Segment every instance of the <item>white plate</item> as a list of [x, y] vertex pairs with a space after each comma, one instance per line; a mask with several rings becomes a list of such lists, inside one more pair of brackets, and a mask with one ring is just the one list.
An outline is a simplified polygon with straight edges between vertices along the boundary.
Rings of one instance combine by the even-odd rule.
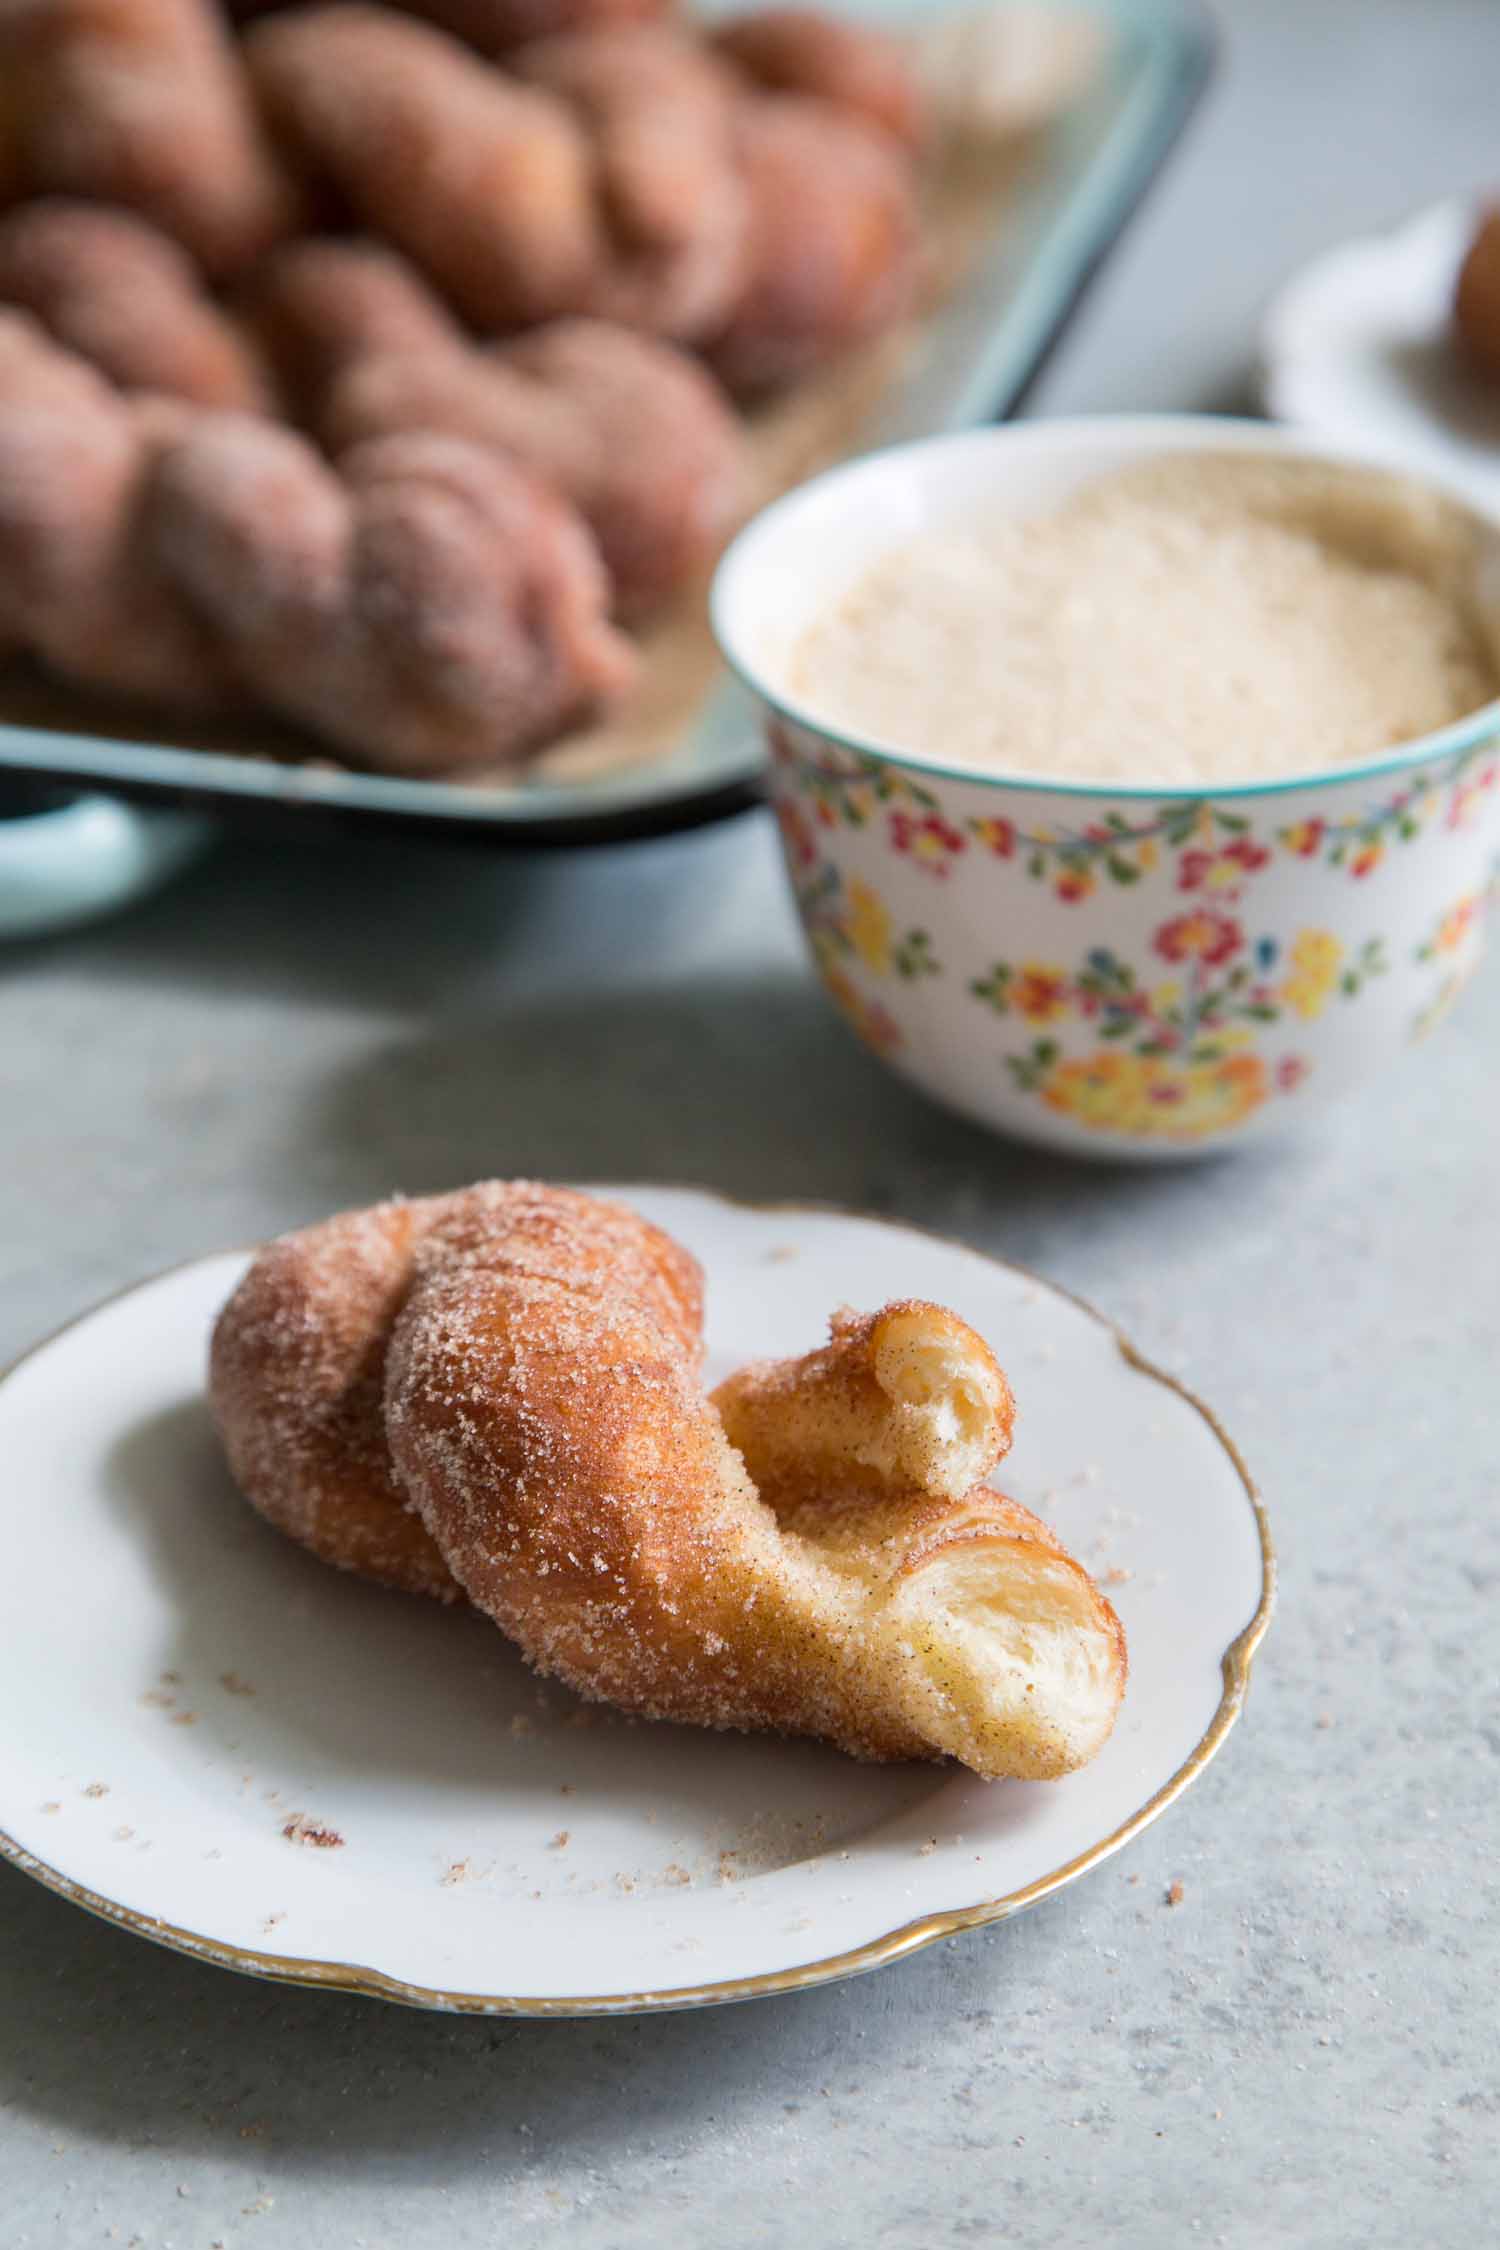
[[1476, 220], [1469, 204], [1454, 200], [1424, 211], [1394, 232], [1340, 246], [1311, 263], [1280, 292], [1265, 318], [1262, 340], [1262, 399], [1269, 414], [1364, 451], [1427, 470], [1468, 490], [1476, 500], [1500, 504], [1500, 391], [1466, 369], [1453, 348], [1448, 324], [1456, 275]]
[[1139, 1361], [1108, 1324], [1064, 1294], [962, 1247], [870, 1219], [817, 1209], [736, 1207], [699, 1192], [647, 1188], [615, 1191], [689, 1244], [708, 1270], [711, 1376], [753, 1355], [811, 1348], [834, 1306], [918, 1293], [950, 1304], [991, 1338], [1014, 1379], [1021, 1412], [1005, 1485], [1050, 1520], [1110, 1589], [1129, 1633], [1132, 1678], [1118, 1730], [1094, 1766], [1058, 1785], [984, 1784], [953, 1766], [865, 1767], [822, 1747], [628, 1722], [536, 1681], [488, 1623], [339, 1577], [262, 1525], [231, 1488], [201, 1397], [206, 1330], [246, 1260], [221, 1254], [141, 1285], [36, 1348], [0, 1383], [0, 1455], [7, 1463], [9, 1565], [0, 1597], [0, 1846], [15, 1863], [78, 1903], [182, 1951], [265, 1976], [336, 1986], [434, 2008], [542, 2014], [647, 2010], [795, 1989], [882, 1963], [959, 1929], [1006, 1915], [1087, 1870], [1137, 1832], [1203, 1769], [1236, 1717], [1272, 1598], [1270, 1543], [1249, 1476], [1205, 1409]]

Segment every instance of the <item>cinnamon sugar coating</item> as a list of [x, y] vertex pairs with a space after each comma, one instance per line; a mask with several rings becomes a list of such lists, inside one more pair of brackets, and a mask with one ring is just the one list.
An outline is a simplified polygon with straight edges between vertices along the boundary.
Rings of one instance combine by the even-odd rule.
[[1088, 1760], [1107, 1737], [1125, 1685], [1125, 1643], [1112, 1609], [1050, 1531], [1016, 1502], [964, 1478], [1005, 1451], [1013, 1409], [1008, 1386], [984, 1342], [944, 1309], [911, 1300], [836, 1321], [830, 1346], [799, 1361], [745, 1370], [720, 1392], [740, 1447], [701, 1385], [701, 1275], [677, 1244], [625, 1209], [533, 1183], [492, 1183], [451, 1196], [344, 1215], [262, 1252], [219, 1319], [211, 1352], [210, 1393], [236, 1476], [261, 1512], [329, 1561], [448, 1598], [455, 1584], [542, 1670], [588, 1697], [657, 1718], [822, 1737], [866, 1759], [958, 1756], [980, 1774], [1052, 1778]]
[[214, 276], [233, 274], [294, 229], [302, 213], [298, 188], [265, 136], [238, 54], [217, 7], [204, 0], [0, 0], [0, 172], [15, 193], [79, 196], [133, 210], [175, 238]]
[[598, 540], [620, 615], [642, 617], [705, 567], [718, 550], [740, 511], [744, 485], [744, 438], [739, 420], [709, 372], [683, 352], [657, 339], [597, 320], [572, 319], [546, 324], [485, 352], [456, 344], [426, 351], [390, 350], [357, 359], [333, 386], [320, 424], [334, 452], [364, 437], [428, 428], [496, 448], [552, 484], [577, 507]]
[[[234, 1476], [258, 1512], [327, 1563], [403, 1590], [456, 1601], [460, 1592], [439, 1550], [407, 1503], [391, 1468], [383, 1417], [385, 1362], [394, 1321], [426, 1246], [462, 1248], [477, 1226], [502, 1224], [516, 1270], [524, 1270], [545, 1241], [552, 1256], [576, 1226], [583, 1197], [511, 1181], [349, 1212], [277, 1239], [260, 1252], [218, 1318], [210, 1347], [209, 1397]], [[687, 1253], [639, 1220], [590, 1201], [587, 1210], [591, 1241], [604, 1237], [611, 1257], [693, 1346], [701, 1324], [701, 1275]]]
[[208, 294], [190, 258], [167, 234], [125, 210], [58, 197], [24, 204], [0, 219], [0, 302], [32, 312], [58, 343], [77, 352], [124, 390], [158, 392], [212, 406], [270, 412], [273, 401], [267, 375], [248, 336]]

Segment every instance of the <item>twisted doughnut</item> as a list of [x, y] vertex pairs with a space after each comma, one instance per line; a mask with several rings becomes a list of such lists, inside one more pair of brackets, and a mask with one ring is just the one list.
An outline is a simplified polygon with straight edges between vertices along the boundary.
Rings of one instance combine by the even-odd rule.
[[0, 169], [16, 193], [75, 195], [135, 210], [182, 244], [214, 276], [235, 272], [295, 227], [301, 206], [297, 190], [265, 140], [236, 51], [217, 9], [202, 0], [3, 0], [0, 10]]
[[138, 526], [156, 461], [187, 410], [167, 400], [127, 401], [81, 358], [55, 347], [28, 314], [0, 310], [0, 639], [28, 650], [63, 678], [86, 688], [124, 695], [178, 710], [212, 712], [241, 699], [214, 641], [172, 581], [141, 548]]
[[602, 322], [574, 319], [548, 324], [485, 352], [456, 345], [423, 352], [388, 351], [356, 360], [329, 391], [320, 432], [335, 453], [363, 438], [425, 428], [497, 448], [541, 476], [577, 506], [599, 543], [620, 614], [638, 619], [694, 577], [717, 552], [739, 512], [745, 476], [742, 426], [712, 377], [701, 365], [668, 343]]
[[816, 8], [770, 7], [733, 15], [710, 32], [714, 47], [757, 83], [774, 92], [811, 95], [860, 116], [911, 149], [919, 149], [926, 138], [927, 124], [921, 82], [903, 45], [873, 25], [829, 15]]
[[158, 392], [208, 405], [255, 411], [272, 410], [269, 381], [248, 339], [205, 291], [190, 259], [168, 235], [126, 211], [57, 197], [24, 204], [0, 220], [0, 302], [32, 312], [58, 343], [80, 354], [124, 390]]
[[[962, 1757], [981, 1774], [1058, 1775], [1091, 1758], [1110, 1729], [1124, 1683], [1124, 1642], [1110, 1606], [1031, 1514], [984, 1488], [949, 1497], [975, 1464], [1003, 1450], [1010, 1400], [988, 1351], [949, 1314], [911, 1304], [841, 1328], [810, 1374], [814, 1414], [841, 1387], [868, 1473], [823, 1490], [816, 1475], [763, 1499], [700, 1384], [695, 1278], [663, 1236], [621, 1210], [543, 1188], [492, 1186], [428, 1206], [391, 1258], [382, 1216], [332, 1222], [318, 1246], [340, 1272], [342, 1227], [378, 1228], [378, 1324], [344, 1349], [320, 1387], [305, 1374], [322, 1350], [292, 1249], [271, 1252], [220, 1316], [210, 1380], [232, 1461], [255, 1502], [326, 1553], [343, 1540], [328, 1475], [301, 1484], [311, 1431], [339, 1457], [344, 1406], [372, 1431], [376, 1360], [385, 1358], [385, 1430], [396, 1492], [406, 1492], [463, 1589], [540, 1668], [582, 1692], [655, 1717], [822, 1736], [863, 1757]], [[761, 1373], [737, 1384], [747, 1429], [785, 1379]], [[264, 1301], [277, 1260], [293, 1309]]]
[[216, 1320], [210, 1348], [209, 1397], [235, 1479], [259, 1513], [326, 1562], [400, 1589], [455, 1601], [460, 1591], [441, 1554], [395, 1482], [383, 1425], [384, 1370], [393, 1324], [411, 1282], [416, 1255], [430, 1243], [463, 1242], [479, 1224], [502, 1236], [514, 1270], [524, 1273], [539, 1256], [567, 1256], [624, 1276], [691, 1353], [699, 1348], [702, 1311], [701, 1273], [686, 1251], [633, 1214], [568, 1191], [521, 1182], [483, 1184], [451, 1194], [354, 1210], [276, 1240], [260, 1252]]
[[592, 193], [592, 158], [586, 130], [564, 103], [502, 75], [430, 25], [351, 1], [269, 16], [250, 27], [243, 51], [271, 126], [302, 163], [326, 180], [367, 226], [406, 254], [474, 326], [491, 329], [547, 318], [585, 304], [600, 260], [601, 245]]
[[574, 110], [591, 140], [601, 252], [587, 298], [577, 309], [688, 342], [713, 332], [729, 317], [746, 277], [750, 217], [744, 178], [736, 160], [735, 135], [742, 94], [735, 76], [708, 48], [669, 26], [638, 24], [587, 30], [538, 41], [512, 57], [512, 67], [525, 82], [551, 94]]
[[686, 1252], [632, 1213], [567, 1190], [493, 1182], [449, 1196], [344, 1215], [263, 1251], [219, 1316], [210, 1350], [210, 1396], [234, 1473], [253, 1503], [279, 1527], [338, 1565], [450, 1600], [459, 1586], [542, 1669], [589, 1696], [661, 1718], [820, 1736], [869, 1759], [957, 1756], [980, 1773], [1052, 1777], [1086, 1761], [1107, 1736], [1124, 1687], [1125, 1646], [1115, 1614], [1046, 1528], [1014, 1502], [968, 1480], [990, 1469], [1010, 1439], [1010, 1391], [985, 1344], [950, 1313], [914, 1301], [835, 1321], [831, 1345], [803, 1360], [744, 1369], [710, 1402], [700, 1389], [701, 1276]]
[[244, 298], [247, 317], [270, 361], [295, 417], [316, 429], [332, 386], [344, 372], [371, 356], [430, 356], [461, 348], [464, 332], [414, 267], [397, 253], [373, 241], [312, 236], [280, 247], [251, 275]]
[[[476, 329], [489, 334], [571, 313], [613, 319], [705, 348], [732, 384], [754, 390], [792, 379], [897, 319], [907, 303], [915, 269], [915, 191], [909, 153], [869, 108], [899, 109], [867, 93], [841, 104], [823, 97], [823, 84], [854, 84], [849, 59], [804, 66], [819, 92], [767, 93], [726, 54], [665, 25], [632, 22], [544, 39], [508, 58], [512, 76], [488, 66], [436, 27], [347, 0], [260, 21], [245, 40], [248, 62], [271, 120], [300, 162], [331, 185], [363, 222], [398, 246]], [[896, 65], [884, 50], [867, 75], [884, 83]]]
[[263, 702], [341, 746], [357, 762], [402, 774], [441, 774], [513, 761], [630, 684], [634, 654], [608, 623], [606, 576], [587, 530], [567, 504], [496, 453], [424, 432], [357, 447], [336, 472], [294, 431], [249, 417], [205, 414], [161, 458], [147, 496], [146, 550], [189, 599]]

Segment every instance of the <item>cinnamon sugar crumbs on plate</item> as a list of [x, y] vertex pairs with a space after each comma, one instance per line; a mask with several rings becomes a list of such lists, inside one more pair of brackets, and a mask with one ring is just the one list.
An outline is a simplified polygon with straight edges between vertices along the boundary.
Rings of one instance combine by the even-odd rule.
[[42, 1804], [39, 1809], [44, 1814], [57, 1814], [61, 1809], [60, 1801], [49, 1801]]
[[304, 1812], [297, 1812], [283, 1826], [281, 1832], [284, 1839], [290, 1842], [319, 1849], [341, 1848], [346, 1841], [337, 1830], [318, 1822]]
[[691, 1885], [693, 1879], [690, 1871], [679, 1863], [673, 1861], [662, 1871], [661, 1880], [666, 1885], [681, 1887]]
[[94, 1800], [101, 1799], [109, 1793], [108, 1785], [101, 1782], [95, 1781], [87, 1785], [82, 1789], [81, 1793], [85, 1798]]
[[219, 1677], [219, 1683], [226, 1692], [234, 1696], [247, 1697], [255, 1696], [256, 1691], [253, 1685], [245, 1681], [233, 1670], [222, 1673]]
[[197, 1713], [190, 1711], [175, 1714], [169, 1723], [175, 1726], [190, 1726], [197, 1724]]
[[1178, 1906], [1183, 1902], [1184, 1894], [1184, 1885], [1180, 1879], [1175, 1877], [1165, 1892], [1165, 1903], [1170, 1907]]
[[468, 1880], [472, 1871], [471, 1862], [467, 1859], [452, 1861], [438, 1880], [443, 1887], [454, 1887]]
[[570, 1840], [570, 1831], [566, 1829], [561, 1829], [554, 1834], [550, 1840], [549, 1849], [560, 1850], [566, 1848]]

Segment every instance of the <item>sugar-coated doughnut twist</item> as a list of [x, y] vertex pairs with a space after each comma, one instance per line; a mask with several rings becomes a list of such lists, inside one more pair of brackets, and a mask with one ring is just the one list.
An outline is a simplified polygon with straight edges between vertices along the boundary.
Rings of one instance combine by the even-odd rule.
[[154, 559], [187, 593], [262, 701], [342, 747], [357, 762], [408, 775], [438, 774], [510, 762], [630, 684], [634, 655], [607, 622], [608, 581], [586, 528], [565, 503], [496, 453], [429, 433], [371, 441], [334, 470], [294, 431], [248, 417], [205, 415], [159, 462], [150, 490], [146, 533]]
[[747, 187], [734, 150], [739, 84], [708, 47], [669, 27], [636, 24], [545, 39], [518, 52], [511, 65], [526, 81], [574, 108], [590, 136], [603, 247], [587, 299], [578, 309], [689, 342], [712, 333], [728, 318], [744, 284], [749, 246]]
[[168, 401], [129, 402], [82, 359], [57, 347], [27, 314], [0, 309], [0, 639], [27, 650], [69, 682], [179, 710], [210, 712], [240, 699], [216, 645], [171, 579], [141, 550], [138, 521], [157, 456], [183, 411]]
[[1008, 1382], [987, 1345], [957, 1317], [926, 1302], [895, 1303], [870, 1316], [841, 1311], [832, 1318], [829, 1345], [800, 1359], [751, 1363], [719, 1386], [713, 1397], [731, 1442], [740, 1450], [764, 1493], [832, 1497], [847, 1487], [863, 1498], [874, 1483], [958, 1499], [983, 1481], [1010, 1446], [1015, 1407]]
[[[697, 1356], [647, 1292], [581, 1247], [576, 1221], [518, 1268], [507, 1252], [505, 1216], [481, 1209], [420, 1248], [386, 1358], [385, 1421], [395, 1473], [464, 1589], [537, 1666], [587, 1695], [656, 1717], [820, 1736], [866, 1758], [958, 1756], [984, 1775], [1058, 1776], [1091, 1758], [1108, 1734], [1124, 1688], [1125, 1646], [1115, 1614], [1046, 1528], [1013, 1502], [981, 1488], [959, 1497], [894, 1481], [874, 1462], [869, 1492], [819, 1493], [816, 1473], [776, 1511], [761, 1495], [699, 1383]], [[897, 1434], [874, 1450], [903, 1476], [923, 1458], [943, 1481], [1003, 1449], [1008, 1393], [995, 1392], [992, 1356], [949, 1315], [903, 1305], [834, 1344], [869, 1352], [874, 1383], [890, 1377], [893, 1423], [906, 1430], [912, 1370], [957, 1382], [966, 1404], [990, 1400], [990, 1424], [949, 1445], [931, 1423], [911, 1454]]]
[[414, 266], [400, 254], [375, 241], [310, 236], [277, 249], [250, 277], [243, 297], [247, 318], [274, 370], [293, 417], [316, 429], [332, 386], [348, 370], [371, 356], [426, 357], [463, 346], [465, 333]]
[[266, 371], [249, 339], [206, 292], [190, 259], [177, 243], [146, 221], [120, 209], [58, 197], [27, 202], [0, 219], [0, 302], [30, 311], [59, 343], [80, 354], [123, 389], [155, 391], [205, 404], [254, 411], [271, 411], [273, 397]]
[[295, 227], [301, 206], [297, 189], [263, 133], [235, 48], [213, 0], [0, 0], [0, 170], [16, 194], [60, 193], [120, 205], [150, 220], [183, 245], [215, 277], [235, 272]]
[[335, 190], [366, 225], [405, 253], [474, 326], [491, 330], [582, 307], [597, 273], [602, 247], [592, 191], [592, 156], [585, 128], [565, 103], [500, 73], [427, 24], [353, 1], [266, 17], [247, 32], [244, 53], [271, 125], [300, 163]]
[[872, 24], [855, 22], [811, 7], [771, 7], [734, 15], [711, 31], [717, 50], [768, 91], [814, 96], [866, 119], [912, 150], [920, 149], [928, 132], [923, 90], [911, 56], [899, 41]]
[[741, 509], [745, 481], [743, 428], [716, 382], [702, 366], [668, 343], [613, 325], [578, 318], [544, 325], [487, 351], [455, 346], [430, 352], [387, 352], [356, 360], [329, 392], [320, 432], [335, 452], [366, 437], [425, 427], [498, 448], [543, 477], [577, 506], [599, 542], [620, 614], [640, 618], [696, 575], [716, 554]]
[[647, 1297], [690, 1354], [699, 1348], [702, 1312], [701, 1271], [685, 1250], [633, 1215], [565, 1190], [521, 1181], [498, 1183], [346, 1213], [273, 1241], [256, 1257], [215, 1323], [210, 1352], [210, 1399], [235, 1479], [260, 1513], [327, 1563], [400, 1589], [455, 1601], [460, 1590], [434, 1542], [394, 1481], [384, 1429], [384, 1369], [393, 1323], [411, 1283], [415, 1254], [430, 1239], [461, 1238], [480, 1219], [503, 1229], [512, 1271], [524, 1271], [539, 1253], [554, 1258], [564, 1240], [595, 1270], [602, 1262]]
[[912, 168], [887, 133], [854, 114], [808, 96], [786, 95], [745, 102], [738, 113], [738, 153], [748, 190], [751, 231], [745, 283], [729, 321], [705, 346], [706, 356], [732, 390], [749, 395], [792, 383], [892, 325], [908, 309], [917, 276], [918, 229]]
[[474, 328], [491, 333], [580, 312], [621, 321], [706, 349], [735, 386], [755, 390], [793, 379], [879, 330], [902, 313], [915, 278], [915, 177], [906, 149], [861, 110], [809, 94], [767, 94], [725, 54], [665, 25], [638, 23], [577, 32], [520, 49], [508, 75], [485, 64], [439, 30], [375, 6], [343, 4], [272, 16], [250, 30], [246, 50], [268, 114], [300, 162], [331, 184], [366, 224], [403, 250]]

